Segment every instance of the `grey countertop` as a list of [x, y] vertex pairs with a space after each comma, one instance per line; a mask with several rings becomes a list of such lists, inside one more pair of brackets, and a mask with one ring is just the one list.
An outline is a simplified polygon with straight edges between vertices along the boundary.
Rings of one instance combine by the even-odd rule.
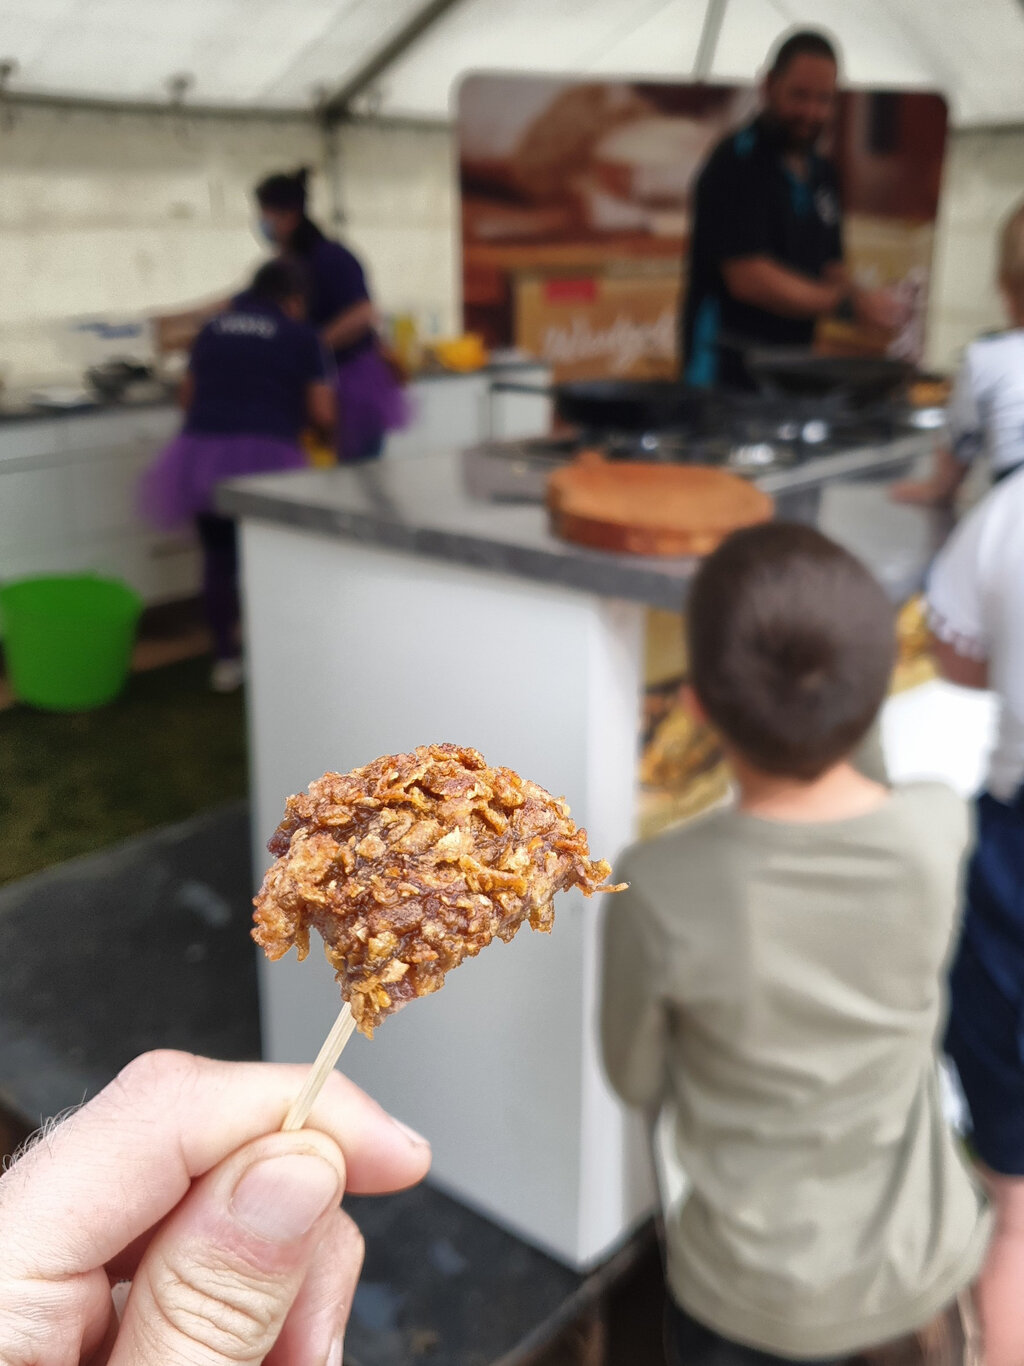
[[[658, 559], [598, 552], [564, 542], [551, 533], [542, 506], [483, 501], [466, 491], [461, 453], [451, 452], [413, 460], [377, 462], [356, 467], [304, 471], [235, 481], [221, 487], [217, 503], [224, 512], [401, 552], [676, 610], [683, 604], [695, 567], [691, 559]], [[946, 518], [930, 511], [894, 504], [886, 487], [928, 455], [933, 439], [915, 436], [867, 457], [865, 468], [801, 487], [781, 487], [778, 475], [771, 486], [779, 517], [813, 524], [860, 556], [874, 571], [895, 601], [903, 601], [921, 586], [930, 561], [947, 530]], [[838, 456], [836, 469], [852, 462]]]
[[[177, 406], [176, 386], [154, 382], [142, 396], [126, 398], [115, 402], [103, 401], [89, 401], [68, 405], [51, 405], [34, 402], [29, 391], [6, 392], [0, 399], [0, 429], [6, 426], [137, 410]], [[471, 379], [478, 375], [493, 380], [508, 378], [511, 382], [523, 374], [545, 369], [543, 362], [524, 358], [486, 366], [480, 370], [466, 373], [440, 370], [413, 375], [413, 383], [441, 383], [445, 381]]]
[[548, 372], [550, 368], [545, 361], [535, 357], [522, 356], [493, 361], [478, 369], [466, 371], [455, 371], [439, 367], [435, 369], [424, 369], [413, 374], [410, 379], [410, 383], [435, 382], [443, 382], [447, 380], [465, 380], [477, 377], [484, 377], [496, 382], [506, 378], [513, 383], [524, 374], [539, 371]]
[[176, 406], [174, 395], [169, 391], [159, 393], [152, 393], [143, 398], [122, 400], [115, 402], [99, 401], [68, 405], [51, 405], [34, 403], [29, 399], [16, 396], [8, 397], [0, 407], [0, 429], [31, 423], [39, 423], [144, 410], [164, 409]]

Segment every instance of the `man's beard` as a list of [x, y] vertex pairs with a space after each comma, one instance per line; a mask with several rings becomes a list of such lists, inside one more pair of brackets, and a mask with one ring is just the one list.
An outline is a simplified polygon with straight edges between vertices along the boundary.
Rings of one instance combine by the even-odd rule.
[[795, 153], [807, 153], [813, 150], [825, 133], [826, 126], [824, 122], [809, 124], [802, 121], [781, 120], [773, 114], [769, 114], [771, 127], [783, 151]]
[[825, 124], [816, 124], [806, 128], [794, 125], [786, 125], [784, 129], [788, 150], [796, 152], [807, 152], [812, 151], [824, 134]]

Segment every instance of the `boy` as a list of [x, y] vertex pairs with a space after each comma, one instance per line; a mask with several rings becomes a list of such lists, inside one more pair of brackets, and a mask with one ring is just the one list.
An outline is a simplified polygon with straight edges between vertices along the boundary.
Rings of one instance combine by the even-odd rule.
[[996, 1231], [977, 1291], [989, 1366], [1019, 1366], [1024, 1360], [1024, 534], [1024, 473], [1022, 469], [993, 489], [961, 523], [935, 565], [927, 594], [940, 668], [951, 681], [966, 686], [992, 689], [999, 701], [999, 723], [984, 792], [977, 803], [977, 844], [969, 869], [964, 931], [951, 976], [951, 1009], [946, 1048], [956, 1063], [971, 1113], [974, 1149], [995, 1207]]
[[939, 450], [933, 474], [927, 480], [899, 483], [893, 487], [893, 495], [898, 501], [941, 504], [952, 501], [964, 480], [974, 459], [982, 452], [987, 454], [993, 482], [999, 482], [1024, 464], [1024, 204], [1019, 205], [1007, 218], [1000, 233], [998, 282], [1011, 326], [1005, 331], [981, 338], [967, 347], [947, 413], [949, 447]]
[[954, 929], [959, 866], [967, 837], [966, 811], [952, 791], [930, 782], [891, 790], [859, 773], [850, 760], [883, 702], [894, 658], [894, 616], [880, 586], [855, 558], [809, 527], [772, 523], [732, 536], [699, 570], [687, 609], [692, 685], [696, 702], [720, 734], [739, 788], [738, 806], [628, 851], [617, 873], [631, 885], [607, 914], [602, 1032], [607, 1071], [620, 1096], [637, 1107], [668, 1107], [679, 1160], [693, 1187], [682, 1210], [666, 1211], [672, 1352], [686, 1366], [802, 1360], [966, 1361], [973, 1338], [965, 1292], [982, 1262], [988, 1233], [983, 1205], [943, 1118], [934, 1044], [944, 1015], [943, 973]]

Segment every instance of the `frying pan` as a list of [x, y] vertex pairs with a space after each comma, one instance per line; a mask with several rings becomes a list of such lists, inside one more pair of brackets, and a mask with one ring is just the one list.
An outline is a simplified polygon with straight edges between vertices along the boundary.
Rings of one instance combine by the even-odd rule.
[[641, 433], [693, 426], [704, 414], [707, 404], [707, 391], [693, 389], [674, 381], [587, 380], [566, 382], [553, 386], [556, 415], [565, 422], [592, 431]]
[[917, 372], [909, 362], [888, 357], [819, 355], [803, 348], [754, 348], [744, 352], [744, 361], [759, 387], [766, 392], [793, 397], [822, 398], [834, 395], [841, 396], [854, 405], [866, 405], [890, 398], [906, 387]]
[[124, 360], [113, 360], [87, 369], [85, 377], [88, 384], [100, 398], [109, 401], [117, 401], [133, 383], [153, 377], [153, 371], [151, 367]]

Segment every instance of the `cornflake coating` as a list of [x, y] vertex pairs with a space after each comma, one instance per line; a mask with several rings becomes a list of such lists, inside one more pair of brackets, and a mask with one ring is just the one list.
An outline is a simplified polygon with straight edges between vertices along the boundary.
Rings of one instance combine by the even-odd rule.
[[536, 930], [551, 931], [554, 893], [577, 885], [585, 894], [622, 889], [599, 885], [611, 874], [608, 862], [590, 860], [586, 832], [573, 824], [567, 803], [506, 768], [490, 768], [476, 750], [446, 744], [420, 747], [408, 754], [386, 756], [348, 774], [327, 773], [303, 794], [288, 798], [285, 817], [267, 846], [276, 857], [256, 898], [253, 937], [273, 962], [295, 945], [300, 961], [308, 954], [310, 926], [317, 930], [360, 1031], [369, 1038], [382, 1020], [405, 1002], [440, 990], [446, 973], [499, 937], [509, 942], [526, 919]]

